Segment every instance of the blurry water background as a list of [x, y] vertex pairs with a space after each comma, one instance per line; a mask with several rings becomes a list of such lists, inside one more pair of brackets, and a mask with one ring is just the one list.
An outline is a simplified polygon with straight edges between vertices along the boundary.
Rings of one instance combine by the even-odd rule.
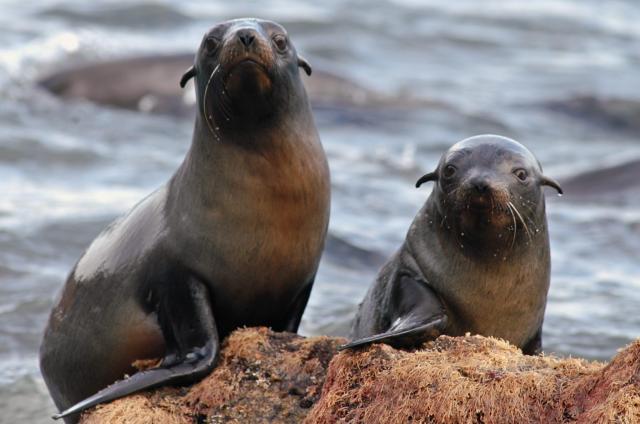
[[[139, 113], [82, 102], [65, 102], [36, 87], [37, 79], [63, 67], [126, 56], [194, 51], [203, 33], [216, 22], [234, 17], [255, 16], [276, 20], [286, 26], [298, 50], [317, 68], [327, 70], [398, 101], [370, 107], [316, 107], [316, 119], [331, 166], [333, 191], [330, 239], [301, 330], [303, 334], [345, 334], [351, 316], [381, 264], [400, 244], [411, 221], [431, 188], [414, 189], [414, 180], [434, 167], [444, 149], [458, 140], [479, 133], [500, 133], [522, 141], [538, 156], [548, 175], [561, 179], [589, 170], [640, 158], [640, 122], [623, 120], [640, 109], [640, 6], [635, 0], [483, 1], [366, 0], [328, 1], [305, 4], [292, 0], [241, 2], [152, 1], [2, 0], [0, 8], [0, 422], [47, 423], [53, 408], [36, 365], [40, 336], [55, 295], [77, 258], [104, 226], [170, 177], [182, 159], [191, 138], [192, 119]], [[552, 251], [553, 275], [544, 329], [545, 352], [605, 360], [640, 334], [640, 201], [634, 198], [575, 202], [547, 191]], [[618, 99], [623, 106], [579, 116], [561, 112], [551, 104], [569, 104], [583, 98], [597, 102]], [[420, 106], [401, 106], [410, 99]]]

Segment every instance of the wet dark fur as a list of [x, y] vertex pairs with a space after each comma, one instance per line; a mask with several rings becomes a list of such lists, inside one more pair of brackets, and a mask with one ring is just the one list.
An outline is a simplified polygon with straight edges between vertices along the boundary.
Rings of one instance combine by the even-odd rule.
[[[352, 330], [353, 346], [365, 338], [427, 324], [430, 319], [438, 322], [420, 334], [383, 337], [390, 344], [419, 344], [440, 334], [458, 336], [468, 332], [506, 339], [529, 354], [541, 350], [541, 334], [550, 274], [550, 259], [544, 196], [542, 185], [558, 185], [543, 175], [539, 163], [526, 148], [512, 140], [496, 136], [479, 136], [457, 143], [443, 156], [436, 171], [425, 176], [418, 182], [435, 181], [433, 191], [411, 225], [405, 241], [399, 250], [382, 269], [359, 308]], [[524, 181], [519, 180], [513, 172], [524, 168], [529, 177]], [[447, 177], [447, 168], [455, 168], [453, 175]], [[423, 301], [416, 301], [422, 295]]]
[[[219, 24], [206, 34], [193, 66], [184, 79], [195, 77], [198, 108], [191, 147], [184, 161], [169, 182], [135, 206], [128, 214], [112, 223], [94, 241], [74, 267], [51, 315], [40, 350], [41, 371], [57, 407], [62, 411], [133, 372], [131, 364], [136, 359], [165, 356], [160, 370], [144, 371], [113, 386], [82, 407], [159, 384], [184, 384], [202, 377], [215, 365], [221, 339], [240, 326], [267, 326], [279, 331], [296, 332], [314, 280], [324, 242], [329, 216], [329, 171], [298, 69], [303, 64], [290, 43], [284, 52], [275, 48], [273, 36], [287, 36], [284, 29], [271, 21], [237, 20]], [[203, 97], [211, 72], [219, 63], [224, 71], [214, 78], [213, 90]], [[238, 38], [241, 31], [250, 31], [255, 40], [245, 47]], [[203, 115], [205, 103], [213, 117]], [[64, 418], [75, 423], [78, 414]]]

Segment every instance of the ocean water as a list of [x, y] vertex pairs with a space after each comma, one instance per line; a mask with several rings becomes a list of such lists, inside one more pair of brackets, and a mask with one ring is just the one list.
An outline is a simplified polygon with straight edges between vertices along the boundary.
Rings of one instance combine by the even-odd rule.
[[[382, 262], [398, 248], [415, 213], [427, 198], [430, 188], [415, 189], [413, 183], [422, 174], [433, 169], [443, 151], [457, 140], [480, 133], [498, 133], [522, 141], [538, 156], [548, 175], [564, 181], [588, 171], [640, 159], [640, 6], [635, 1], [482, 1], [327, 1], [314, 5], [288, 0], [237, 2], [104, 1], [48, 0], [30, 2], [6, 0], [0, 4], [0, 242], [0, 422], [48, 423], [53, 408], [37, 368], [37, 349], [52, 302], [77, 258], [104, 226], [166, 180], [180, 163], [191, 138], [192, 118], [153, 115], [111, 108], [82, 101], [65, 102], [44, 91], [35, 82], [54, 71], [79, 64], [130, 56], [194, 51], [203, 33], [217, 21], [250, 15], [275, 20], [286, 26], [296, 47], [315, 67], [347, 79], [393, 101], [361, 106], [323, 104], [315, 108], [316, 119], [332, 170], [332, 212], [329, 241], [301, 329], [302, 334], [345, 334], [355, 309]], [[640, 334], [640, 200], [621, 191], [604, 190], [589, 197], [547, 195], [553, 269], [544, 332], [545, 352], [606, 360]]]

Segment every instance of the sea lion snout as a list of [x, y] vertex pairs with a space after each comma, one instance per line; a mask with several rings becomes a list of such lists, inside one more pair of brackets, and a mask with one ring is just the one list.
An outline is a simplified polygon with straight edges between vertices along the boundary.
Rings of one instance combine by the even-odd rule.
[[229, 29], [220, 50], [220, 64], [229, 74], [233, 74], [233, 68], [239, 65], [246, 64], [251, 64], [257, 67], [262, 68], [264, 72], [270, 73], [275, 64], [274, 52], [269, 39], [258, 27], [250, 26], [241, 26], [241, 27]]
[[464, 239], [478, 247], [476, 251], [481, 252], [488, 246], [512, 246], [517, 238], [529, 238], [532, 233], [531, 228], [539, 226], [537, 215], [541, 203], [544, 210], [543, 199], [540, 184], [553, 185], [552, 181], [543, 176], [539, 164], [531, 152], [516, 141], [502, 137], [489, 135], [473, 137], [455, 144], [444, 154], [436, 171], [421, 178], [418, 183], [431, 180], [439, 181], [434, 187], [437, 194], [434, 198], [443, 216], [445, 224], [457, 234], [465, 234]]
[[470, 190], [474, 192], [475, 195], [482, 197], [486, 194], [492, 190], [491, 184], [488, 178], [484, 177], [473, 177], [469, 182]]
[[237, 31], [236, 33], [237, 37], [240, 41], [245, 47], [246, 48], [250, 48], [251, 44], [252, 44], [256, 37], [256, 31], [252, 29], [248, 28], [244, 28], [242, 29]]
[[508, 185], [501, 181], [498, 176], [492, 175], [485, 173], [474, 173], [460, 184], [459, 188], [453, 190], [454, 195], [454, 202], [459, 210], [485, 211], [491, 210], [493, 212], [502, 210], [502, 208], [509, 200], [510, 194]]

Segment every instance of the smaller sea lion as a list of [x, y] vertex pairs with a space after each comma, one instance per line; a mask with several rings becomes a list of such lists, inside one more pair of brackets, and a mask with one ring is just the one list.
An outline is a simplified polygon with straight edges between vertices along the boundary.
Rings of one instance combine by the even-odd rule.
[[550, 277], [550, 257], [543, 186], [552, 186], [562, 195], [562, 190], [557, 182], [543, 175], [540, 164], [530, 151], [514, 140], [494, 135], [483, 135], [466, 139], [452, 146], [442, 157], [436, 170], [421, 177], [416, 186], [428, 181], [436, 182], [433, 191], [411, 225], [404, 243], [399, 250], [382, 269], [360, 306], [352, 326], [351, 342], [341, 348], [350, 348], [380, 341], [398, 347], [416, 346], [443, 334], [459, 337], [467, 332], [502, 338], [521, 348], [526, 355], [541, 351], [542, 326]]

